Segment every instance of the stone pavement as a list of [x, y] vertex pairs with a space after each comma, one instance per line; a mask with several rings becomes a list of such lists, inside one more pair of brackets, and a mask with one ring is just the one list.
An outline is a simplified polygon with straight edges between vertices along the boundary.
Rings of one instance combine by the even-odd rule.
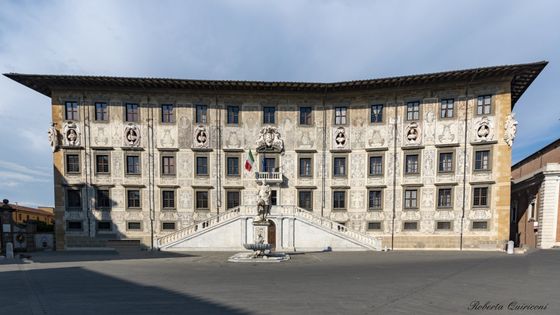
[[[0, 314], [284, 314], [560, 314], [560, 250], [530, 252], [524, 255], [509, 255], [493, 252], [445, 252], [441, 251], [395, 252], [341, 252], [293, 254], [290, 261], [276, 264], [228, 263], [227, 259], [232, 253], [197, 252], [184, 254], [139, 252], [118, 253], [112, 252], [66, 252], [34, 253], [30, 263], [0, 260]], [[508, 308], [525, 306], [534, 309], [514, 310]]]

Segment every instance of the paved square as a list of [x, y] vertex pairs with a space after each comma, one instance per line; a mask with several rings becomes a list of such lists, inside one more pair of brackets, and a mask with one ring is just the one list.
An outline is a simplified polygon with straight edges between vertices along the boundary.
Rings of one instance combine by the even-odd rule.
[[[344, 252], [293, 254], [290, 261], [276, 264], [228, 263], [227, 258], [233, 253], [166, 253], [58, 252], [34, 254], [31, 264], [16, 264], [3, 260], [0, 264], [0, 314], [281, 314], [560, 314], [560, 249], [513, 256], [492, 252]], [[547, 306], [545, 310], [507, 310], [511, 303]], [[479, 310], [468, 310], [475, 301], [480, 301]], [[504, 307], [500, 310], [487, 310], [491, 305]], [[490, 302], [486, 309], [482, 308], [486, 302]]]

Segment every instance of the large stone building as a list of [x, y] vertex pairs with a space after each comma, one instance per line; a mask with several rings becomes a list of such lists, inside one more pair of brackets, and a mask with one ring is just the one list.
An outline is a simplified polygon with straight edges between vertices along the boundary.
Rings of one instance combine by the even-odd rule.
[[560, 138], [517, 163], [512, 168], [511, 222], [511, 238], [517, 246], [531, 248], [551, 248], [560, 245]]
[[[237, 250], [253, 239], [251, 223], [256, 213], [257, 190], [262, 183], [271, 187], [268, 241], [283, 250], [315, 250], [330, 247], [336, 250], [395, 248], [472, 248], [501, 249], [509, 238], [511, 149], [516, 123], [511, 113], [515, 104], [547, 63], [534, 63], [378, 79], [333, 83], [223, 81], [50, 75], [5, 74], [10, 78], [51, 98], [53, 127], [49, 130], [55, 171], [55, 205], [57, 248], [81, 246], [105, 239], [139, 239], [146, 245], [164, 249]], [[250, 172], [244, 168], [250, 151], [255, 160]]]

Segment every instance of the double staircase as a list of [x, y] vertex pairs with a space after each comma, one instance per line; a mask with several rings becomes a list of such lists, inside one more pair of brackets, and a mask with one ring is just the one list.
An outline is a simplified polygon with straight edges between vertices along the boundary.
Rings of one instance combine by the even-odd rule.
[[[299, 221], [307, 226], [312, 227], [330, 235], [332, 237], [351, 243], [362, 250], [373, 250], [378, 251], [382, 249], [381, 239], [350, 229], [343, 225], [324, 217], [318, 216], [307, 210], [293, 206], [272, 206], [268, 218], [273, 220], [289, 218], [294, 221]], [[218, 229], [241, 219], [251, 218], [255, 216], [255, 207], [245, 206], [241, 206], [229, 210], [225, 212], [172, 233], [159, 238], [157, 240], [158, 247], [162, 250], [173, 250], [176, 245], [186, 241], [194, 239], [210, 231]], [[298, 244], [293, 244], [295, 249]], [[207, 248], [206, 250], [210, 250], [213, 248]], [[213, 245], [208, 244], [209, 247]]]

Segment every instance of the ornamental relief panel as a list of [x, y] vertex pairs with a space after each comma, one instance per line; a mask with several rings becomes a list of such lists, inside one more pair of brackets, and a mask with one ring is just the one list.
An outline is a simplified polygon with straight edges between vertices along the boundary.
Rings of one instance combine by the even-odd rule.
[[408, 145], [412, 146], [421, 144], [421, 132], [419, 124], [416, 122], [411, 122], [407, 126], [406, 125], [404, 137], [405, 136], [403, 143], [406, 145]]
[[256, 142], [256, 148], [257, 152], [274, 152], [281, 153], [284, 149], [284, 142], [277, 128], [272, 126], [264, 126], [260, 131], [259, 136]]
[[110, 142], [109, 138], [110, 134], [110, 131], [107, 131], [105, 126], [98, 126], [100, 127], [92, 128], [93, 134], [93, 141], [96, 146], [106, 146], [104, 147], [110, 146]]
[[487, 220], [491, 218], [492, 217], [491, 212], [490, 210], [470, 210], [468, 214], [468, 218], [471, 220]]
[[79, 147], [81, 143], [81, 134], [79, 126], [74, 122], [67, 122], [64, 124], [63, 131], [63, 145], [69, 147]]
[[367, 137], [368, 138], [367, 143], [368, 148], [383, 147], [386, 145], [385, 137], [386, 139], [386, 133], [385, 128], [376, 128], [370, 130]]
[[195, 127], [193, 134], [193, 147], [196, 148], [209, 148], [210, 146], [210, 141], [209, 132], [206, 126], [202, 125], [199, 125]]
[[168, 128], [163, 128], [159, 130], [158, 131], [159, 139], [158, 144], [159, 142], [159, 147], [166, 148], [174, 148], [176, 145], [175, 132], [176, 134], [175, 128], [171, 127], [166, 127]]
[[473, 136], [474, 142], [483, 142], [490, 141], [494, 140], [494, 121], [493, 117], [483, 116], [474, 120], [474, 128], [473, 132], [474, 132]]
[[362, 209], [365, 207], [364, 200], [364, 196], [365, 192], [361, 191], [352, 191], [351, 189], [350, 194], [350, 208], [355, 209]]
[[400, 217], [401, 220], [404, 221], [417, 221], [421, 220], [421, 215], [419, 211], [402, 211]]
[[437, 129], [437, 143], [441, 144], [458, 143], [459, 141], [458, 137], [456, 135], [456, 124], [450, 123], [442, 123]]
[[178, 146], [183, 149], [186, 148], [190, 148], [192, 145], [192, 137], [190, 136], [192, 133], [192, 129], [191, 120], [189, 119], [185, 116], [184, 116], [180, 118], [178, 125]]
[[138, 125], [133, 123], [127, 123], [129, 124], [125, 125], [124, 132], [124, 140], [125, 146], [130, 147], [138, 147], [140, 146], [141, 138], [141, 133], [140, 129]]
[[333, 131], [332, 148], [335, 149], [348, 149], [350, 148], [349, 135], [345, 127], [339, 126], [341, 127], [334, 128]]
[[436, 128], [435, 127], [435, 116], [434, 112], [430, 111], [427, 111], [425, 115], [425, 121], [423, 126], [424, 128], [424, 141], [427, 143], [434, 143], [435, 137]]
[[329, 216], [330, 219], [336, 222], [340, 222], [343, 223], [348, 222], [349, 218], [349, 216], [347, 212], [345, 211], [332, 211]]
[[59, 146], [58, 133], [55, 127], [53, 126], [56, 124], [52, 123], [47, 132], [48, 136], [48, 139], [52, 152], [55, 152]]

